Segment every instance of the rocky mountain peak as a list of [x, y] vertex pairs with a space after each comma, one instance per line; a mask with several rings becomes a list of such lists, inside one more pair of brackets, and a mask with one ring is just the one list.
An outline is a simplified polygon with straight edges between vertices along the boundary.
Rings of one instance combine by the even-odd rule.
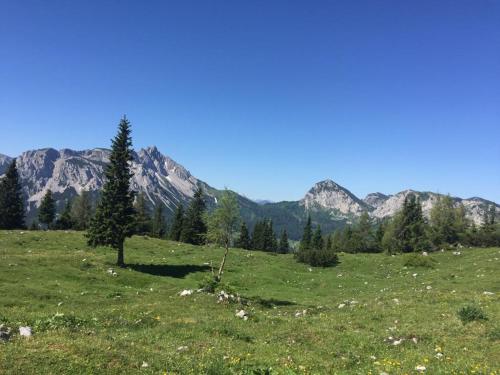
[[363, 200], [365, 203], [372, 207], [376, 208], [383, 204], [389, 197], [389, 196], [379, 192], [375, 192], [377, 193], [371, 193], [366, 196]]
[[356, 215], [367, 209], [366, 204], [345, 188], [329, 179], [326, 179], [315, 184], [307, 193], [301, 202], [307, 209], [321, 208], [345, 215]]

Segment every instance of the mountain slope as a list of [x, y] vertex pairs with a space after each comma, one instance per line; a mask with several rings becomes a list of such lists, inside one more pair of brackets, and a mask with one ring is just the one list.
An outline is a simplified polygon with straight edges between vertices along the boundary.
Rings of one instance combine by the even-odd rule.
[[[383, 219], [394, 215], [401, 207], [406, 196], [411, 193], [417, 195], [422, 203], [424, 214], [428, 215], [439, 194], [406, 190], [393, 195], [378, 193], [369, 194], [362, 200], [355, 196], [352, 192], [330, 180], [325, 180], [315, 184], [300, 201], [275, 202], [271, 203], [255, 202], [241, 195], [237, 196], [243, 220], [252, 228], [255, 222], [264, 218], [272, 219], [277, 233], [286, 228], [290, 239], [299, 239], [308, 216], [310, 214], [314, 225], [321, 225], [323, 232], [328, 233], [348, 223], [355, 222], [363, 212], [368, 212], [374, 219]], [[49, 189], [53, 191], [58, 209], [62, 210], [66, 199], [71, 199], [86, 189], [96, 199], [103, 185], [104, 170], [109, 160], [110, 151], [102, 148], [80, 151], [66, 149], [58, 150], [48, 148], [24, 152], [16, 159], [27, 209], [27, 223], [36, 217], [37, 209], [45, 192]], [[183, 166], [160, 152], [154, 145], [133, 153], [134, 159], [131, 166], [133, 173], [131, 185], [135, 191], [144, 193], [151, 208], [160, 203], [166, 206], [166, 215], [170, 217], [179, 203], [187, 205], [199, 184], [206, 192], [208, 209], [213, 208], [221, 191], [196, 178]], [[490, 205], [495, 205], [500, 214], [500, 207], [493, 202], [474, 197], [469, 199], [453, 198], [456, 204], [464, 204], [468, 216], [477, 224], [481, 223], [484, 214]], [[0, 175], [4, 173], [12, 158], [0, 154]]]

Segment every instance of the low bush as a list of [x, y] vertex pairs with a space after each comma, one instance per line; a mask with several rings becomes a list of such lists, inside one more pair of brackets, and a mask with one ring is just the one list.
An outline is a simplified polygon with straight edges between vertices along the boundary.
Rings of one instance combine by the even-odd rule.
[[338, 257], [336, 253], [331, 250], [323, 250], [325, 249], [317, 250], [312, 250], [302, 250], [296, 253], [296, 257], [299, 262], [308, 264], [314, 267], [329, 267], [334, 266], [338, 264]]
[[428, 256], [424, 256], [419, 254], [413, 254], [409, 256], [408, 256], [404, 264], [405, 266], [410, 267], [435, 268], [433, 267], [436, 262], [434, 259]]
[[457, 313], [463, 324], [466, 324], [473, 321], [487, 320], [488, 319], [486, 315], [480, 307], [473, 305], [469, 305], [460, 309]]

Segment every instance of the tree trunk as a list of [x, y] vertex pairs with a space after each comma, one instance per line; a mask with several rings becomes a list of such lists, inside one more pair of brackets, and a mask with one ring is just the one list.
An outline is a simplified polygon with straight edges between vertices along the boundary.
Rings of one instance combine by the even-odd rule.
[[125, 267], [124, 258], [124, 253], [123, 240], [119, 245], [117, 249], [117, 253], [118, 257], [117, 258], [117, 266], [122, 267], [122, 268]]
[[224, 255], [221, 263], [219, 269], [217, 277], [216, 276], [217, 281], [220, 281], [221, 279], [221, 277], [225, 263], [229, 248], [229, 244], [226, 244], [225, 249]]

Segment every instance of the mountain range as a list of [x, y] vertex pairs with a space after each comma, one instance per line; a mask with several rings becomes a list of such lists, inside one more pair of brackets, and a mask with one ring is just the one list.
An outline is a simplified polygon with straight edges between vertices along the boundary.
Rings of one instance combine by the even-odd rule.
[[[439, 197], [437, 193], [406, 190], [393, 195], [386, 195], [378, 192], [369, 194], [363, 199], [357, 197], [347, 189], [328, 179], [317, 183], [298, 201], [269, 202], [265, 201], [254, 201], [238, 194], [242, 217], [251, 228], [258, 219], [271, 218], [277, 231], [286, 228], [291, 239], [299, 239], [308, 213], [312, 216], [313, 223], [321, 225], [324, 232], [329, 232], [355, 221], [365, 211], [378, 220], [393, 216], [401, 207], [406, 196], [412, 192], [420, 198], [425, 216], [429, 215], [431, 208]], [[66, 149], [58, 150], [48, 148], [23, 152], [16, 160], [26, 205], [28, 223], [36, 217], [37, 209], [47, 189], [52, 189], [58, 209], [61, 210], [67, 200], [86, 190], [96, 199], [103, 184], [104, 171], [109, 159], [110, 151], [102, 148], [80, 151]], [[208, 208], [213, 207], [221, 191], [196, 178], [188, 170], [153, 146], [134, 152], [132, 166], [132, 189], [144, 194], [151, 208], [160, 203], [166, 207], [167, 216], [171, 216], [178, 204], [188, 204], [199, 184], [206, 193]], [[492, 204], [500, 215], [500, 206], [493, 202], [477, 197], [465, 199], [453, 197], [455, 204], [463, 204], [469, 218], [477, 224], [481, 223], [484, 214]], [[0, 177], [13, 159], [8, 156], [0, 154]]]

